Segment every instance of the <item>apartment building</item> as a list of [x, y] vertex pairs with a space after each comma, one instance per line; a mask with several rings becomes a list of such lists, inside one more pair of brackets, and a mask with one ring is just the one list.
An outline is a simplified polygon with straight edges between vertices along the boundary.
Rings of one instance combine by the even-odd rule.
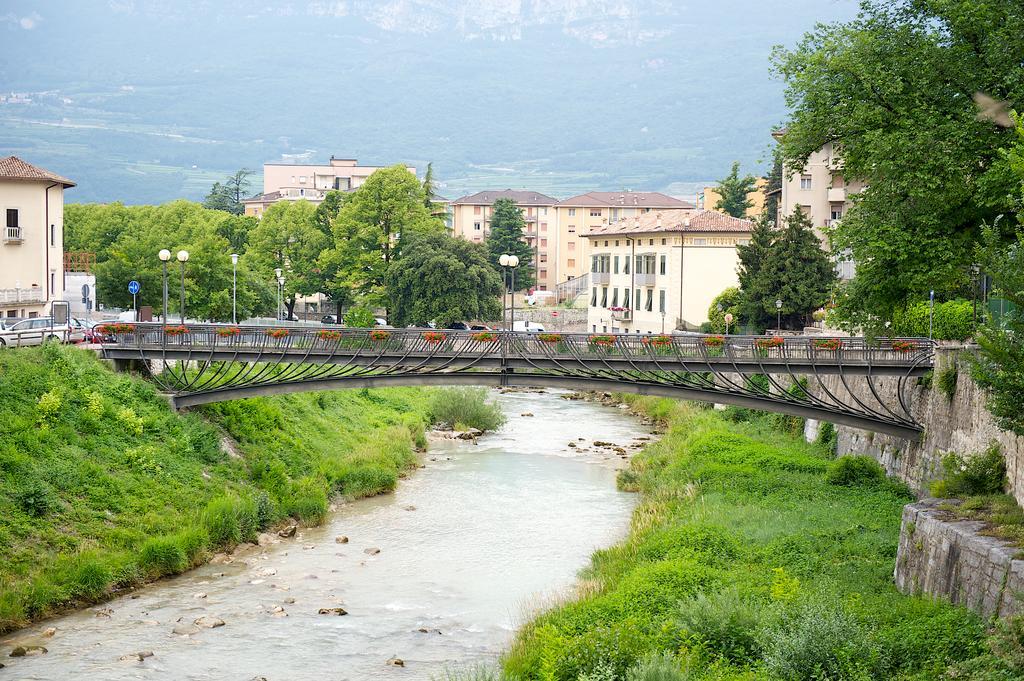
[[651, 212], [695, 208], [693, 203], [655, 192], [590, 192], [571, 197], [559, 202], [557, 206], [558, 235], [557, 244], [557, 282], [564, 282], [575, 279], [587, 273], [589, 269], [590, 243], [586, 236], [591, 229], [611, 224], [623, 219], [643, 215]]
[[[801, 172], [784, 174], [781, 189], [779, 204], [779, 223], [794, 214], [798, 208], [810, 218], [815, 230], [821, 238], [824, 246], [828, 248], [825, 230], [841, 220], [851, 205], [852, 196], [864, 189], [866, 183], [847, 179], [843, 172], [843, 163], [831, 142], [810, 156]], [[837, 264], [837, 272], [842, 279], [852, 278], [855, 269], [852, 260], [839, 260]], [[772, 134], [779, 141], [785, 130]]]
[[[318, 204], [330, 190], [352, 191], [362, 185], [371, 174], [384, 166], [360, 166], [356, 159], [339, 159], [332, 156], [327, 164], [264, 163], [262, 194], [242, 201], [245, 215], [260, 217], [273, 203], [283, 200], [306, 200]], [[408, 167], [409, 171], [415, 175], [415, 167]]]
[[589, 286], [588, 329], [595, 333], [669, 333], [675, 329], [697, 329], [708, 320], [707, 310], [715, 297], [728, 287], [738, 285], [736, 246], [749, 242], [753, 222], [713, 211], [692, 208], [646, 212], [608, 224], [591, 227], [584, 235], [589, 242]]
[[[758, 178], [753, 192], [748, 193], [747, 198], [752, 204], [745, 213], [745, 217], [752, 220], [760, 216], [765, 207], [768, 178]], [[705, 187], [698, 196], [697, 207], [702, 209], [715, 210], [718, 203], [721, 199], [717, 187]]]
[[63, 191], [76, 185], [71, 180], [30, 164], [13, 155], [0, 159], [0, 209], [5, 219], [0, 248], [0, 315], [8, 318], [45, 316], [53, 302], [64, 298], [63, 265]]
[[533, 249], [537, 275], [537, 288], [541, 290], [551, 290], [557, 282], [556, 249], [558, 237], [556, 212], [554, 208], [558, 200], [538, 192], [507, 189], [499, 191], [483, 191], [458, 198], [451, 202], [453, 235], [476, 243], [482, 243], [490, 233], [490, 223], [494, 202], [499, 199], [511, 199], [516, 202], [523, 214], [526, 224], [524, 235], [527, 242]]

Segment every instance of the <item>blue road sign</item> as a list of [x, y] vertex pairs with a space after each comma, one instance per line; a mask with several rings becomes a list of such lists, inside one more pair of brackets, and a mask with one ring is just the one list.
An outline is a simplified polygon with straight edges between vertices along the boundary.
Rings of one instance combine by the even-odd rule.
[[141, 289], [139, 282], [133, 280], [128, 283], [128, 292], [133, 295], [138, 294]]

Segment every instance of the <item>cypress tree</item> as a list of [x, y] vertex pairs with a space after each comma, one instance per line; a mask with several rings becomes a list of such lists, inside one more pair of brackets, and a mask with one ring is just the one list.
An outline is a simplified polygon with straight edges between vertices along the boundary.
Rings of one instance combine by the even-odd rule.
[[533, 251], [524, 239], [525, 220], [520, 209], [514, 200], [505, 198], [495, 200], [493, 206], [489, 234], [486, 241], [489, 260], [496, 269], [503, 271], [498, 260], [502, 254], [517, 255], [520, 263], [515, 272], [515, 286], [517, 290], [528, 289], [534, 285]]

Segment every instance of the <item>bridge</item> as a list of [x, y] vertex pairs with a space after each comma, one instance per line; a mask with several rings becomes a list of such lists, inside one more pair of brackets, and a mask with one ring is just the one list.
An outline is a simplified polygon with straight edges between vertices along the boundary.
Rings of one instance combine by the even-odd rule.
[[[911, 380], [933, 369], [934, 344], [926, 339], [881, 339], [848, 338], [540, 333], [406, 329], [358, 329], [211, 325], [109, 324], [104, 327], [103, 357], [121, 362], [139, 362], [178, 408], [243, 398], [328, 389], [422, 385], [531, 386], [634, 393], [730, 405], [823, 420], [915, 440], [923, 429], [914, 419], [907, 400]], [[875, 383], [882, 378], [897, 381], [896, 398], [884, 399]], [[854, 381], [867, 383], [868, 391], [851, 389]]]

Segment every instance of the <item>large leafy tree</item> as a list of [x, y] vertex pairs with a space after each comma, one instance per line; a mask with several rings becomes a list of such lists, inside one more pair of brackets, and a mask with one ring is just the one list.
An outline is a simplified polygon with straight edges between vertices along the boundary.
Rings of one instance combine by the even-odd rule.
[[749, 174], [742, 177], [739, 174], [740, 164], [737, 160], [732, 166], [730, 174], [720, 182], [717, 191], [720, 197], [714, 209], [738, 218], [745, 218], [748, 210], [754, 205], [748, 196], [755, 191], [757, 179]]
[[[998, 102], [1024, 100], [1024, 5], [1018, 0], [865, 0], [855, 21], [817, 28], [793, 49], [774, 53], [775, 68], [787, 81], [787, 100], [792, 112], [781, 146], [790, 172], [796, 172], [814, 152], [830, 142], [842, 160], [846, 177], [865, 181], [868, 185], [831, 235], [834, 250], [850, 250], [859, 268], [842, 305], [851, 323], [867, 325], [933, 289], [950, 297], [968, 284], [981, 225], [1008, 209], [1012, 180], [998, 154], [1010, 135]], [[986, 102], [981, 116], [975, 100]]]
[[386, 281], [390, 319], [393, 324], [401, 326], [411, 324], [424, 325], [432, 321], [443, 327], [460, 320], [487, 320], [499, 318], [501, 311], [499, 297], [502, 291], [501, 277], [489, 261], [484, 246], [442, 234], [417, 235], [407, 246], [401, 258], [393, 262], [389, 268]]
[[329, 240], [314, 224], [314, 207], [307, 200], [294, 201], [280, 201], [268, 208], [258, 226], [250, 235], [250, 245], [245, 257], [251, 268], [275, 288], [274, 270], [280, 268], [285, 281], [283, 293], [288, 316], [292, 316], [297, 296], [314, 294], [320, 290], [322, 282], [317, 269], [317, 261]]
[[386, 301], [385, 278], [392, 262], [400, 257], [407, 241], [419, 235], [444, 232], [444, 223], [431, 214], [426, 205], [422, 186], [416, 177], [401, 164], [376, 171], [354, 192], [345, 200], [333, 223], [335, 253], [327, 257], [339, 267], [333, 279], [338, 279], [346, 286], [350, 286], [370, 304], [382, 304]]
[[236, 215], [241, 215], [244, 211], [244, 207], [240, 201], [249, 194], [250, 183], [249, 179], [255, 172], [247, 169], [242, 169], [227, 177], [223, 183], [215, 182], [203, 203], [204, 207], [216, 210], [221, 210]]
[[755, 222], [748, 244], [737, 246], [738, 265], [737, 272], [741, 293], [738, 305], [740, 318], [747, 324], [758, 329], [765, 329], [771, 324], [774, 317], [766, 313], [762, 302], [770, 297], [772, 287], [769, 281], [762, 276], [766, 262], [770, 255], [775, 238], [774, 215], [766, 211]]
[[519, 264], [515, 272], [515, 285], [518, 290], [530, 289], [535, 283], [533, 258], [535, 254], [524, 239], [525, 221], [521, 210], [513, 199], [501, 198], [493, 203], [490, 225], [490, 233], [486, 240], [486, 246], [490, 261], [495, 268], [500, 269], [499, 257], [504, 254], [514, 255], [519, 258]]

